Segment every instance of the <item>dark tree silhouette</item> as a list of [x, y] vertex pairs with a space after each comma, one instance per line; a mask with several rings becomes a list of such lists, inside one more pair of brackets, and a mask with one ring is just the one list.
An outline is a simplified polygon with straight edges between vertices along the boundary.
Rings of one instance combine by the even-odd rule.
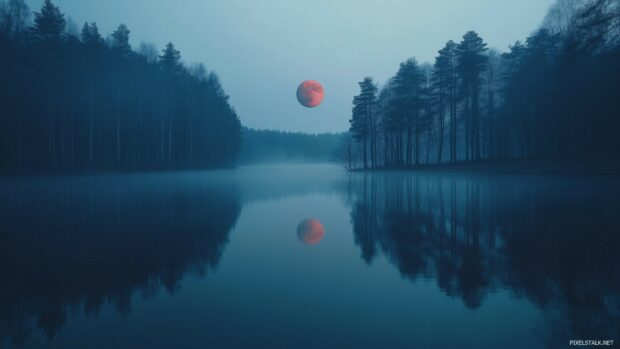
[[[474, 31], [467, 32], [459, 44], [449, 41], [439, 52], [432, 70], [432, 83], [428, 83], [427, 65], [418, 63], [413, 59], [402, 64], [397, 74], [382, 86], [374, 113], [378, 127], [376, 138], [380, 140], [372, 167], [411, 166], [431, 163], [523, 159], [546, 159], [551, 165], [568, 163], [577, 166], [596, 164], [616, 167], [620, 158], [620, 121], [616, 102], [620, 97], [617, 85], [620, 80], [620, 5], [617, 0], [597, 0], [587, 1], [559, 0], [551, 9], [542, 26], [523, 42], [517, 42], [505, 53], [488, 50], [483, 39]], [[366, 138], [360, 136], [359, 127], [351, 129], [362, 154]], [[449, 139], [448, 157], [444, 156], [445, 136]], [[360, 103], [356, 97], [355, 106]]]
[[131, 47], [129, 43], [129, 39], [130, 31], [125, 24], [121, 24], [111, 35], [112, 39], [111, 48], [122, 54], [127, 54], [131, 53]]
[[[377, 122], [375, 118], [375, 106], [377, 98], [377, 87], [372, 78], [366, 77], [359, 85], [361, 90], [360, 95], [354, 97], [353, 115], [350, 121], [350, 131], [355, 139], [362, 143], [362, 155], [364, 168], [369, 168], [369, 163], [372, 163], [373, 167], [377, 165]], [[370, 155], [370, 162], [367, 156]]]
[[90, 23], [86, 22], [83, 27], [81, 31], [80, 37], [83, 44], [88, 48], [96, 51], [103, 48], [104, 41], [99, 32], [98, 27], [96, 23]]
[[152, 45], [143, 44], [138, 54], [130, 46], [130, 30], [123, 23], [112, 33], [107, 43], [102, 37], [96, 23], [84, 23], [80, 34], [67, 32], [65, 15], [49, 0], [45, 1], [40, 11], [35, 13], [33, 25], [28, 27], [28, 11], [23, 11], [24, 1], [12, 0], [7, 4], [0, 2], [0, 45], [3, 53], [0, 57], [0, 172], [11, 173], [105, 171], [118, 170], [200, 169], [233, 165], [241, 143], [241, 124], [215, 74], [203, 68], [199, 73], [182, 65], [180, 53], [171, 42], [158, 58]]
[[451, 55], [450, 43], [448, 43], [445, 48], [439, 51], [439, 56], [436, 57], [433, 73], [433, 89], [435, 93], [437, 101], [437, 123], [438, 127], [437, 131], [438, 135], [438, 143], [437, 150], [438, 162], [442, 161], [443, 150], [444, 146], [445, 122], [445, 113], [448, 105], [450, 109], [450, 116], [452, 116], [452, 102], [454, 98], [453, 92], [451, 84], [454, 80], [454, 61]]
[[34, 36], [40, 41], [45, 42], [52, 42], [59, 41], [65, 29], [66, 21], [63, 14], [58, 7], [52, 4], [51, 0], [45, 0], [40, 12], [35, 12], [35, 15], [33, 31]]
[[465, 121], [465, 151], [467, 161], [472, 159], [481, 160], [480, 133], [480, 94], [481, 76], [485, 68], [488, 59], [485, 54], [487, 49], [486, 45], [476, 32], [470, 31], [463, 36], [463, 40], [457, 47], [457, 71], [459, 75], [461, 83], [461, 94], [464, 99]]
[[171, 71], [177, 70], [180, 66], [180, 62], [181, 58], [180, 51], [176, 50], [172, 43], [168, 43], [161, 56], [160, 57], [160, 61], [163, 66]]

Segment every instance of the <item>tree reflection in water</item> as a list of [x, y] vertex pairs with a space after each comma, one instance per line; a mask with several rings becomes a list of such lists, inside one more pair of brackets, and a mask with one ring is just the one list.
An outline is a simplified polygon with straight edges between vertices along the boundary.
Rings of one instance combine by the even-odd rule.
[[495, 177], [415, 175], [396, 173], [355, 174], [350, 178], [348, 194], [355, 241], [361, 250], [361, 258], [369, 265], [381, 252], [407, 279], [427, 278], [435, 280], [439, 288], [447, 295], [461, 298], [466, 306], [473, 309], [481, 307], [489, 293], [499, 289], [510, 289], [517, 297], [525, 297], [549, 315], [549, 343], [558, 343], [573, 338], [618, 338], [620, 326], [620, 236], [617, 229], [620, 212], [617, 200], [620, 191], [616, 180], [540, 177]]
[[71, 308], [82, 308], [87, 315], [96, 316], [105, 303], [113, 304], [121, 314], [130, 314], [132, 294], [139, 291], [145, 299], [151, 297], [163, 286], [170, 294], [176, 291], [184, 274], [191, 271], [203, 274], [217, 265], [228, 239], [229, 232], [236, 221], [241, 208], [235, 187], [226, 186], [218, 189], [203, 182], [170, 180], [166, 175], [141, 176], [97, 177], [63, 179], [17, 180], [13, 183], [3, 183], [0, 189], [3, 198], [0, 202], [0, 300], [0, 343], [8, 338], [17, 344], [25, 342], [35, 327], [44, 330], [50, 338], [59, 331], [66, 321]]

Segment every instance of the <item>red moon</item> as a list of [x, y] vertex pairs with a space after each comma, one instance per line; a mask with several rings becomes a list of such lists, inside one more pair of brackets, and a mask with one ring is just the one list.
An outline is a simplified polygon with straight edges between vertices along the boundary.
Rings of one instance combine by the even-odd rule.
[[297, 90], [297, 98], [300, 104], [308, 108], [314, 108], [320, 105], [324, 98], [324, 90], [322, 86], [319, 82], [312, 80], [307, 80], [300, 84]]
[[299, 239], [304, 243], [308, 245], [314, 245], [318, 243], [323, 239], [324, 235], [324, 228], [320, 221], [313, 219], [307, 219], [300, 223], [297, 229], [297, 234]]

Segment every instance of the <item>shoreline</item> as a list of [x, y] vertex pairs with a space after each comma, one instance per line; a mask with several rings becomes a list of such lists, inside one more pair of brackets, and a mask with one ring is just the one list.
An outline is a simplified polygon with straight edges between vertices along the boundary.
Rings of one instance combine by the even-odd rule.
[[486, 160], [476, 161], [460, 161], [452, 163], [428, 164], [423, 164], [411, 166], [381, 167], [364, 169], [359, 167], [348, 171], [356, 173], [390, 171], [409, 172], [460, 172], [494, 174], [550, 175], [607, 176], [620, 176], [620, 157], [615, 156], [609, 157], [599, 157], [589, 158], [553, 158]]

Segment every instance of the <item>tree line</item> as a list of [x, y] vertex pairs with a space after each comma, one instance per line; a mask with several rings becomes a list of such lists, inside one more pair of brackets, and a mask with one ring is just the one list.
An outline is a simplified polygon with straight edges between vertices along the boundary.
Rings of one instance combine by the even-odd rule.
[[342, 136], [342, 133], [334, 133], [310, 134], [298, 132], [286, 132], [274, 130], [259, 130], [248, 128], [243, 128], [242, 133], [243, 141], [243, 145], [238, 157], [238, 164], [274, 163], [285, 162], [320, 163], [332, 160], [333, 150], [337, 147]]
[[620, 155], [620, 123], [617, 104], [620, 94], [620, 0], [559, 0], [551, 8], [542, 26], [523, 42], [518, 41], [504, 54], [490, 48], [475, 31], [468, 31], [459, 42], [449, 40], [436, 56], [434, 64], [420, 64], [414, 57], [401, 63], [397, 73], [380, 88], [373, 78], [367, 76], [359, 84], [361, 93], [354, 97], [349, 137], [344, 140], [339, 151], [341, 161], [351, 168], [404, 167], [430, 164], [508, 159], [554, 158], [578, 159], [595, 154]]
[[104, 170], [147, 170], [220, 167], [233, 164], [241, 143], [241, 124], [215, 73], [209, 71], [201, 64], [189, 67], [181, 64], [181, 54], [170, 42], [159, 55], [154, 45], [142, 43], [136, 52], [130, 45], [130, 29], [123, 23], [106, 39], [101, 35], [96, 23], [85, 23], [79, 31], [50, 0], [46, 0], [34, 17], [23, 0], [0, 2], [0, 133], [0, 172], [12, 173], [97, 171]]

